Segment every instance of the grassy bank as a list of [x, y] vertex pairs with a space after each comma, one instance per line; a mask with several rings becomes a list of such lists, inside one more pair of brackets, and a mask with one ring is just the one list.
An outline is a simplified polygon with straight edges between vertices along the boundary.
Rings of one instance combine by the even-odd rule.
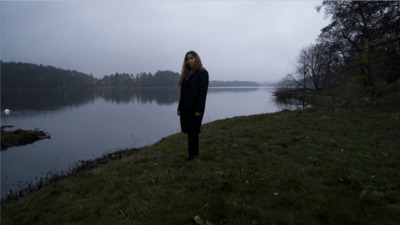
[[197, 224], [319, 224], [400, 224], [400, 112], [396, 109], [384, 109], [376, 107], [363, 108], [309, 109], [226, 119], [204, 125], [200, 139], [200, 157], [180, 167], [186, 154], [186, 135], [175, 134], [128, 157], [110, 162], [97, 168], [80, 172], [66, 179], [62, 180], [24, 198], [7, 202], [1, 209], [2, 224]]

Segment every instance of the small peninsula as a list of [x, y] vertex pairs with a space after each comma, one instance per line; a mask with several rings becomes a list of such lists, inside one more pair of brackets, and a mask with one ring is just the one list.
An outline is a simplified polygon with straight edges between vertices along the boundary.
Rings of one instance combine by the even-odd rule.
[[30, 144], [43, 139], [49, 139], [50, 135], [46, 132], [37, 129], [33, 130], [25, 130], [19, 129], [11, 131], [7, 131], [4, 129], [8, 128], [12, 128], [14, 126], [1, 126], [1, 149], [2, 151], [15, 146], [20, 146]]

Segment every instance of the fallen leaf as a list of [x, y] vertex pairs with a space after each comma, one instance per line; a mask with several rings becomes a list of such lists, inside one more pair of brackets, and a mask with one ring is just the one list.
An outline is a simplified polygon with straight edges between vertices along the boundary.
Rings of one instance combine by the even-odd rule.
[[197, 216], [194, 216], [194, 220], [197, 224], [201, 225], [205, 225], [204, 221], [203, 221], [199, 215], [195, 215]]

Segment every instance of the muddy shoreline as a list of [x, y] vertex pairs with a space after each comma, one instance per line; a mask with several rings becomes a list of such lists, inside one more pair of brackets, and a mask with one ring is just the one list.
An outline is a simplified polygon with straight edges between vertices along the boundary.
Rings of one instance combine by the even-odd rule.
[[26, 183], [26, 187], [18, 190], [14, 190], [10, 189], [5, 197], [1, 199], [1, 205], [3, 205], [10, 200], [14, 199], [18, 199], [27, 195], [31, 193], [39, 190], [53, 183], [64, 179], [77, 173], [85, 170], [92, 169], [111, 161], [120, 159], [128, 157], [139, 152], [145, 148], [145, 147], [139, 148], [126, 149], [110, 152], [105, 154], [98, 158], [87, 160], [83, 160], [79, 161], [72, 166], [70, 168], [68, 171], [62, 171], [54, 173], [48, 173], [46, 177], [41, 178], [39, 181], [35, 182], [31, 181]]
[[[143, 149], [139, 148], [137, 149], [127, 149], [105, 153], [105, 154], [98, 158], [87, 160], [81, 160], [71, 166], [69, 170], [53, 173], [49, 173], [44, 177], [37, 181], [26, 182], [25, 188], [15, 190], [9, 189], [6, 196], [1, 198], [1, 205], [12, 199], [17, 199], [25, 196], [30, 193], [37, 191], [52, 183], [66, 178], [74, 174], [84, 170], [95, 168], [113, 160], [124, 158], [137, 153]], [[6, 129], [12, 129], [14, 126], [5, 125], [7, 126], [1, 126], [1, 151], [5, 150], [11, 147], [31, 144], [37, 141], [50, 138], [50, 135], [46, 132], [37, 129], [33, 130], [24, 130], [20, 129], [7, 131]]]

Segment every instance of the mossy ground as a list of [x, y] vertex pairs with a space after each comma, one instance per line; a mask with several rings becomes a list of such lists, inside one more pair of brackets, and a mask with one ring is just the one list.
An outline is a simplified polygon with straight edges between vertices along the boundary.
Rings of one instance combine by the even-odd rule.
[[200, 137], [200, 157], [188, 163], [183, 164], [186, 153], [186, 134], [175, 134], [126, 158], [115, 160], [94, 169], [85, 170], [20, 199], [7, 202], [1, 209], [2, 224], [215, 224], [294, 224], [298, 225], [329, 224], [400, 224], [400, 111], [395, 108], [380, 108], [374, 107], [308, 109], [220, 120], [204, 125]]

